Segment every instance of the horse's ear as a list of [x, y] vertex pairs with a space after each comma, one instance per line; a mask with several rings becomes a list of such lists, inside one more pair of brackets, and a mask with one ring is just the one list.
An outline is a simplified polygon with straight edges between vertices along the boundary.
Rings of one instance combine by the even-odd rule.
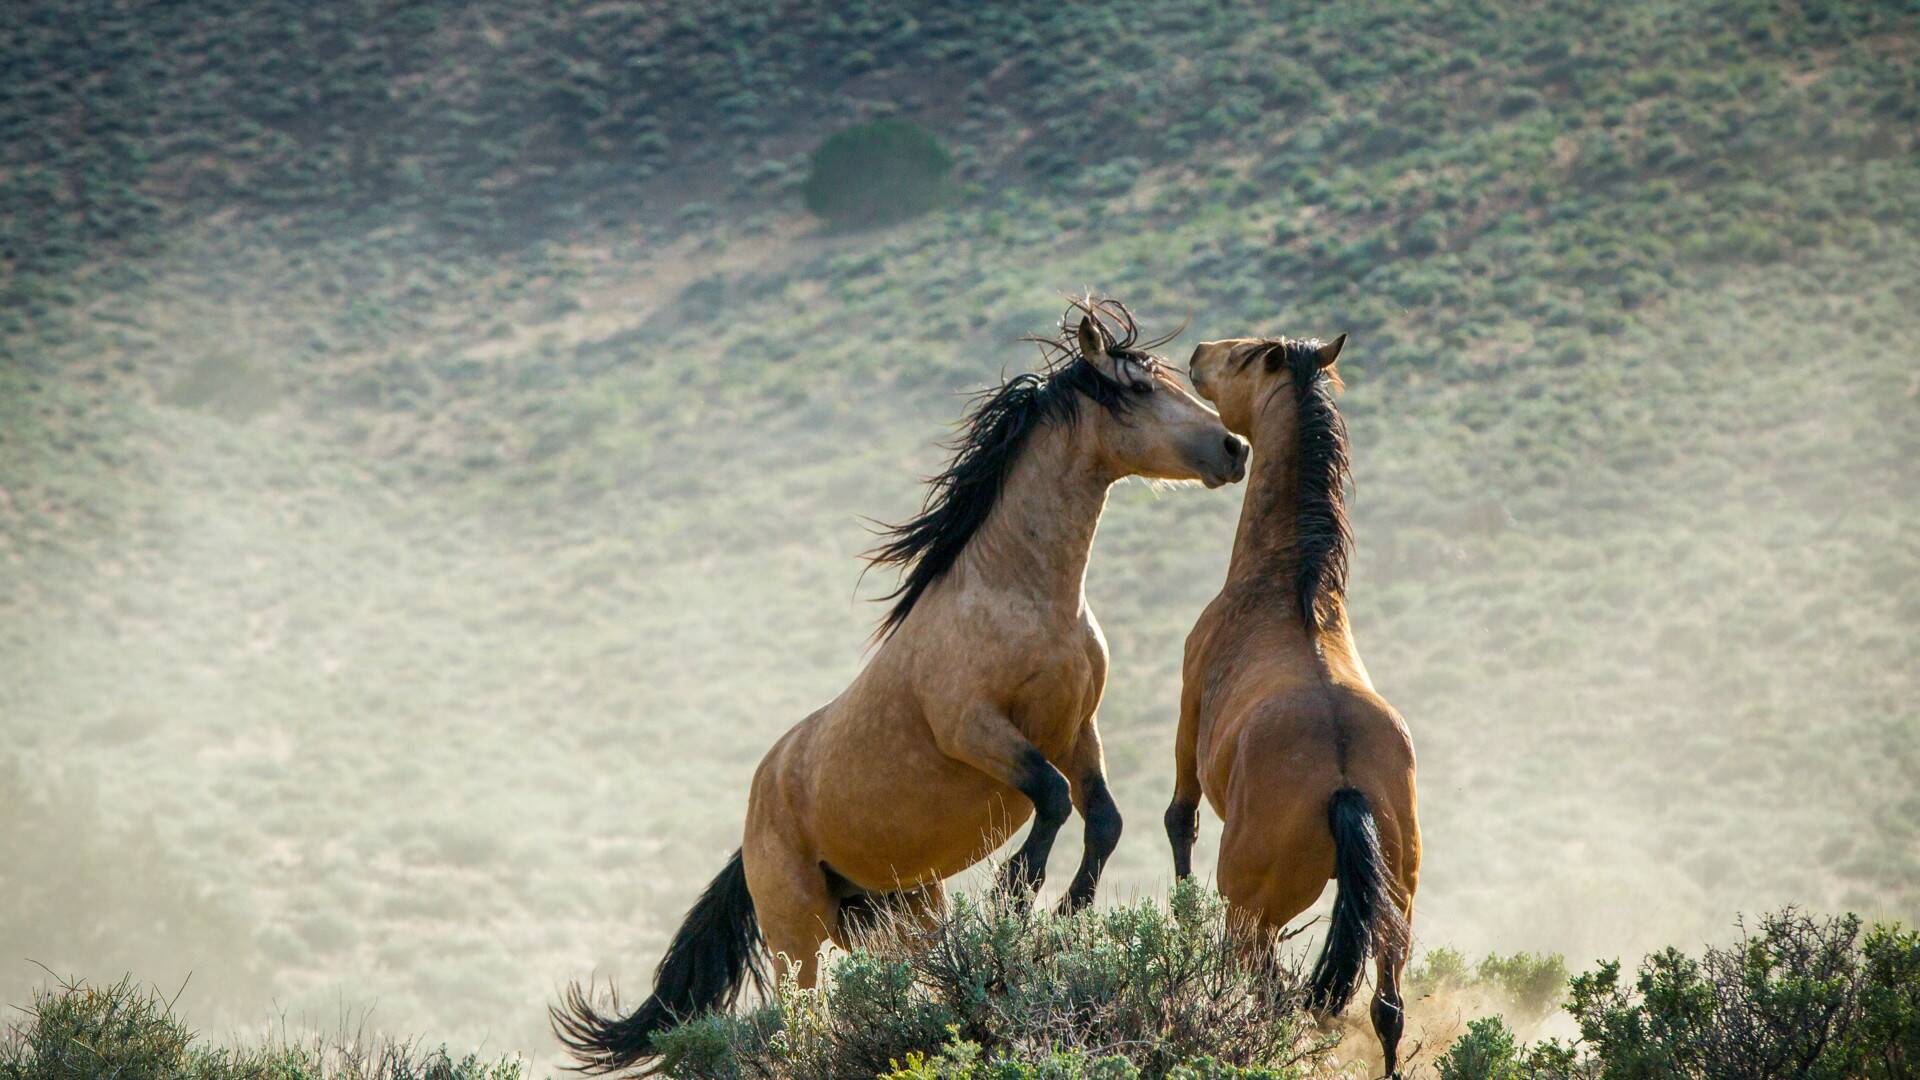
[[1081, 355], [1085, 360], [1110, 381], [1122, 382], [1114, 357], [1108, 351], [1104, 332], [1091, 317], [1083, 315], [1076, 332], [1077, 340]]
[[1347, 340], [1348, 334], [1343, 332], [1331, 341], [1322, 344], [1317, 348], [1318, 366], [1323, 369], [1330, 367], [1335, 363]]

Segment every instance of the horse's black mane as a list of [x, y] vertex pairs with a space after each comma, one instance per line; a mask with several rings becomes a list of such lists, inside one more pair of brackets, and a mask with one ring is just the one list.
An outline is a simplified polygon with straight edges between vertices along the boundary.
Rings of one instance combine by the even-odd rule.
[[1263, 352], [1266, 369], [1273, 373], [1286, 366], [1290, 374], [1298, 411], [1296, 423], [1296, 507], [1294, 549], [1294, 588], [1302, 621], [1310, 629], [1329, 629], [1335, 611], [1331, 601], [1345, 593], [1352, 539], [1344, 495], [1351, 478], [1347, 427], [1333, 400], [1339, 385], [1338, 377], [1320, 363], [1320, 342], [1281, 338]]
[[953, 454], [946, 468], [929, 481], [929, 490], [920, 513], [906, 522], [881, 526], [882, 542], [865, 555], [871, 565], [902, 567], [900, 585], [882, 599], [892, 603], [874, 636], [883, 640], [903, 623], [925, 591], [951, 567], [995, 506], [1011, 466], [1033, 431], [1050, 422], [1076, 423], [1083, 397], [1114, 414], [1123, 414], [1135, 400], [1130, 391], [1107, 378], [1082, 356], [1076, 335], [1079, 316], [1090, 317], [1103, 333], [1109, 354], [1126, 357], [1157, 373], [1160, 362], [1148, 354], [1173, 336], [1143, 342], [1134, 315], [1117, 300], [1089, 296], [1072, 300], [1056, 336], [1027, 338], [1041, 346], [1043, 361], [1041, 369], [1017, 375], [979, 393], [948, 447]]

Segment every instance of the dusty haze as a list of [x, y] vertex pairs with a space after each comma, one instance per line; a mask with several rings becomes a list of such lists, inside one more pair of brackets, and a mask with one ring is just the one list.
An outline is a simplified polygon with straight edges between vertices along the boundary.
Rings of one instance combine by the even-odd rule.
[[[1356, 474], [1352, 620], [1374, 679], [1414, 729], [1426, 850], [1416, 920], [1422, 947], [1565, 952], [1571, 965], [1730, 937], [1735, 915], [1791, 904], [1912, 920], [1920, 911], [1917, 477], [1915, 159], [1911, 134], [1836, 152], [1809, 133], [1889, 65], [1911, 77], [1911, 39], [1893, 35], [1746, 56], [1778, 98], [1789, 161], [1711, 169], [1723, 145], [1678, 126], [1693, 167], [1642, 160], [1663, 105], [1730, 100], [1678, 81], [1617, 125], [1545, 75], [1543, 102], [1485, 107], [1524, 156], [1470, 129], [1340, 159], [1342, 132], [1322, 131], [1329, 196], [1261, 164], [1362, 84], [1338, 84], [1301, 116], [1199, 135], [1185, 152], [1134, 156], [1120, 180], [1023, 171], [990, 76], [981, 115], [961, 124], [923, 95], [902, 108], [959, 147], [969, 188], [928, 218], [865, 232], [825, 228], [775, 182], [701, 202], [717, 168], [677, 142], [631, 214], [550, 223], [504, 247], [459, 245], [402, 214], [396, 227], [353, 214], [293, 233], [245, 214], [183, 213], [138, 254], [111, 250], [47, 277], [70, 294], [22, 304], [0, 366], [0, 1000], [21, 1004], [54, 973], [188, 985], [181, 1008], [214, 1032], [370, 1015], [374, 1027], [552, 1061], [543, 1010], [561, 982], [599, 972], [638, 992], [681, 913], [737, 843], [749, 774], [773, 739], [854, 676], [889, 579], [860, 580], [863, 520], [911, 514], [966, 392], [1031, 363], [1018, 334], [1049, 330], [1064, 291], [1094, 286], [1134, 303], [1151, 332], [1193, 319], [1166, 353], [1181, 362], [1201, 336], [1355, 333], [1342, 360]], [[1102, 889], [1109, 898], [1163, 893], [1171, 874], [1162, 834], [1183, 636], [1222, 579], [1241, 490], [1157, 489], [1115, 488], [1088, 577], [1114, 663], [1101, 723], [1127, 831]], [[885, 60], [833, 106], [751, 143], [798, 170], [820, 134], [899, 95]], [[1596, 191], [1582, 124], [1626, 140], [1628, 172]], [[1649, 248], [1665, 275], [1629, 302], [1612, 292]], [[1429, 192], [1452, 169], [1466, 177], [1466, 210], [1437, 210]], [[1449, 213], [1436, 247], [1410, 238], [1408, 220]], [[1395, 88], [1370, 107], [1385, 126], [1419, 94]], [[1051, 861], [1056, 891], [1078, 855], [1074, 823]], [[1196, 856], [1207, 873], [1219, 828], [1209, 812]], [[1245, 33], [1305, 34], [1302, 12]], [[1703, 222], [1696, 246], [1662, 214]], [[1570, 134], [1526, 126], [1566, 111]], [[1721, 242], [1751, 226], [1780, 243]]]

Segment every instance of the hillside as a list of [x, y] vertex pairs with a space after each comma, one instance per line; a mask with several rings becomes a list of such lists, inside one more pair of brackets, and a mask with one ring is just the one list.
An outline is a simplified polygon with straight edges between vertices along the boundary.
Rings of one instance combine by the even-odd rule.
[[[43, 971], [193, 982], [181, 1008], [210, 1022], [256, 1023], [262, 1000], [319, 1020], [376, 1004], [380, 1026], [547, 1055], [542, 1007], [560, 981], [596, 969], [641, 982], [677, 916], [737, 838], [747, 776], [770, 741], [857, 671], [884, 580], [858, 581], [863, 519], [909, 514], [964, 392], [1030, 362], [1016, 338], [1058, 318], [1062, 290], [1105, 288], [1165, 328], [1192, 316], [1174, 357], [1205, 335], [1352, 332], [1345, 369], [1358, 479], [1353, 614], [1370, 669], [1415, 727], [1429, 856], [1419, 904], [1423, 944], [1603, 957], [1722, 934], [1732, 912], [1795, 903], [1912, 919], [1920, 910], [1916, 489], [1920, 15], [1910, 4], [1392, 4], [840, 5], [826, 18], [796, 4], [225, 3], [175, 7], [41, 0], [9, 8], [0, 114], [0, 808], [0, 999], [22, 1002]], [[1179, 644], [1223, 572], [1238, 494], [1127, 486], [1115, 490], [1088, 582], [1115, 661], [1102, 721], [1116, 794], [1131, 825], [1109, 877], [1112, 896], [1159, 891]], [[798, 207], [807, 151], [851, 120], [907, 116], [954, 152], [963, 189], [949, 209], [880, 231], [829, 230]]]

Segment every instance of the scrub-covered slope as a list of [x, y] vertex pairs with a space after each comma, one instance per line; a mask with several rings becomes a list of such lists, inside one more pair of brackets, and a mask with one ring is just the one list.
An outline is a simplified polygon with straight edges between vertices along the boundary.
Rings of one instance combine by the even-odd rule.
[[[1912, 916], [1920, 902], [1915, 772], [1916, 473], [1916, 15], [1893, 6], [1710, 4], [996, 5], [769, 10], [764, 4], [240, 4], [173, 9], [46, 1], [9, 10], [1, 113], [0, 716], [11, 761], [1, 862], [69, 877], [0, 875], [7, 953], [89, 976], [196, 977], [183, 1008], [252, 1020], [265, 997], [318, 1018], [377, 999], [381, 1024], [546, 1050], [541, 1007], [560, 980], [595, 968], [641, 982], [679, 914], [737, 838], [748, 775], [771, 739], [851, 677], [876, 609], [855, 600], [862, 520], [910, 514], [965, 391], [1029, 362], [1016, 336], [1048, 327], [1064, 289], [1111, 290], [1158, 327], [1193, 318], [1173, 357], [1204, 335], [1352, 332], [1344, 367], [1358, 483], [1353, 615], [1372, 672], [1416, 730], [1429, 852], [1418, 921], [1426, 943], [1610, 955], [1719, 932], [1730, 913], [1792, 901]], [[1238, 491], [1116, 491], [1089, 577], [1115, 662], [1102, 723], [1128, 831], [1109, 879], [1115, 892], [1160, 889], [1180, 641], [1222, 574]], [[947, 209], [881, 231], [832, 231], [799, 209], [807, 152], [843, 124], [883, 113], [918, 121], [952, 151], [959, 188]], [[155, 876], [148, 916], [192, 934], [140, 929], [108, 879], [117, 856]], [[9, 1001], [43, 976], [16, 958], [0, 968]], [[85, 859], [45, 857], [84, 834]]]

